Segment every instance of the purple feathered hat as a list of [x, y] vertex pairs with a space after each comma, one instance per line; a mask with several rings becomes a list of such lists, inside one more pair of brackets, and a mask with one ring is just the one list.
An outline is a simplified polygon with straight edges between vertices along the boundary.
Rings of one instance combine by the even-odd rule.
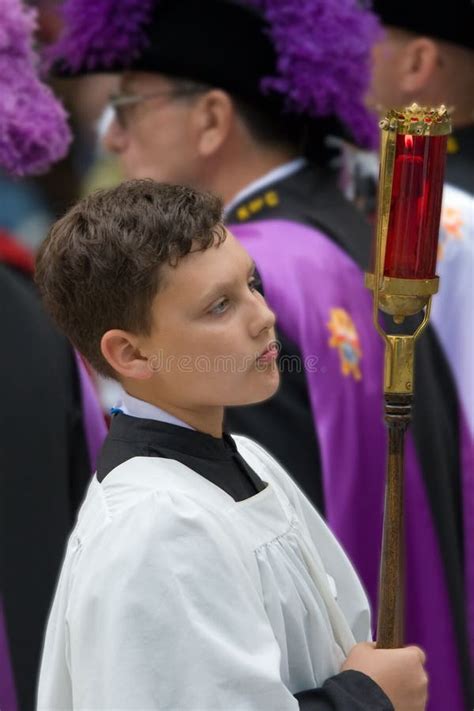
[[381, 34], [376, 17], [357, 0], [93, 0], [66, 0], [64, 6], [65, 32], [49, 56], [61, 74], [78, 74], [93, 71], [121, 71], [126, 69], [157, 72], [162, 74], [191, 79], [222, 88], [270, 112], [286, 113], [287, 117], [304, 116], [327, 126], [327, 119], [338, 123], [360, 146], [371, 147], [376, 143], [378, 134], [376, 117], [364, 107], [364, 98], [369, 84], [371, 47]]
[[32, 48], [32, 40], [36, 19], [35, 11], [23, 7], [20, 0], [0, 0], [0, 167], [13, 176], [21, 176], [43, 172], [54, 162], [64, 156], [70, 142], [70, 134], [64, 109], [48, 87], [41, 82], [37, 73], [38, 59]]

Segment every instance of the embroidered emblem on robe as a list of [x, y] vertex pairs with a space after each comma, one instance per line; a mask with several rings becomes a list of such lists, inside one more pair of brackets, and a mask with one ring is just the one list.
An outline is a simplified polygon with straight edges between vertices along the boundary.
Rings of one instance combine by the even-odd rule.
[[330, 346], [338, 349], [340, 358], [342, 373], [346, 376], [353, 376], [356, 381], [360, 380], [362, 376], [359, 365], [362, 357], [362, 351], [358, 334], [354, 323], [351, 317], [347, 311], [341, 308], [332, 308], [330, 311], [330, 319], [327, 324], [327, 326], [331, 334], [329, 341]]
[[464, 223], [462, 214], [460, 209], [450, 206], [444, 206], [441, 215], [441, 226], [439, 238], [438, 255], [438, 261], [442, 260], [445, 255], [445, 251], [448, 243], [452, 241], [459, 241], [464, 239], [462, 230]]

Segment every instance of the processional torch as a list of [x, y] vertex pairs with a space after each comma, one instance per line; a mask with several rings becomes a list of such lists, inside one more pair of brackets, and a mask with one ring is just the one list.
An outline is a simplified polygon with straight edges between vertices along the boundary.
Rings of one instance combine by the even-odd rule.
[[[414, 387], [414, 364], [415, 342], [428, 323], [432, 297], [438, 290], [439, 278], [435, 275], [447, 139], [451, 129], [450, 117], [444, 106], [434, 109], [413, 105], [401, 111], [391, 110], [381, 122], [381, 156], [377, 220], [373, 273], [366, 273], [366, 284], [374, 293], [373, 313], [375, 326], [385, 342], [384, 393], [384, 413], [388, 431], [388, 455], [377, 630], [377, 647], [382, 648], [395, 648], [403, 645], [404, 594], [404, 537], [403, 494], [405, 433], [410, 421]], [[398, 328], [380, 325], [379, 310], [391, 316]]]

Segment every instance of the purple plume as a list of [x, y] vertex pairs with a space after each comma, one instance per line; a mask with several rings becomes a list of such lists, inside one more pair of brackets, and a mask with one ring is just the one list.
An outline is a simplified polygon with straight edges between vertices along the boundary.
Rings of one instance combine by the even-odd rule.
[[108, 68], [121, 61], [130, 63], [146, 44], [146, 35], [144, 28], [151, 15], [154, 0], [65, 0], [62, 11], [65, 27], [64, 33], [57, 43], [52, 46], [47, 56], [47, 61], [63, 60], [73, 72], [82, 69], [93, 69], [97, 66]]
[[269, 32], [278, 56], [278, 76], [265, 78], [262, 83], [262, 90], [273, 90], [287, 96], [289, 108], [307, 113], [315, 117], [336, 115], [362, 147], [376, 148], [379, 133], [376, 116], [364, 107], [364, 97], [369, 87], [370, 79], [371, 48], [381, 35], [380, 24], [374, 14], [362, 8], [359, 0], [246, 0], [249, 4], [261, 11], [269, 25]]
[[0, 166], [10, 174], [17, 176], [40, 173], [46, 170], [51, 164], [65, 155], [71, 139], [65, 111], [50, 89], [40, 81], [37, 71], [38, 59], [32, 48], [32, 39], [36, 21], [36, 12], [21, 5], [21, 0], [0, 0]]

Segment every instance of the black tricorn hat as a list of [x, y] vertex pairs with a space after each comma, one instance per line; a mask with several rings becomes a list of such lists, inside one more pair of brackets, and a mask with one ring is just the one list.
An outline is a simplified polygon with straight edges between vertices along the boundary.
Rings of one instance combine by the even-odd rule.
[[446, 4], [438, 0], [429, 3], [413, 2], [413, 0], [373, 0], [373, 8], [384, 24], [403, 29], [419, 34], [443, 40], [472, 49], [474, 45], [474, 3], [470, 0], [451, 0]]
[[57, 73], [66, 76], [105, 71], [111, 72], [132, 71], [154, 72], [175, 77], [184, 77], [208, 84], [224, 87], [250, 99], [261, 99], [259, 81], [260, 77], [272, 75], [276, 72], [276, 54], [270, 38], [265, 31], [265, 23], [261, 14], [251, 8], [243, 7], [237, 3], [218, 0], [161, 0], [152, 5], [150, 16], [143, 29], [143, 42], [139, 51], [126, 49], [109, 61], [106, 53], [89, 63], [85, 61], [78, 66], [72, 67], [67, 56], [56, 62], [55, 69]]
[[344, 0], [340, 6], [330, 0], [181, 0], [93, 0], [65, 0], [65, 33], [53, 49], [55, 71], [68, 76], [101, 71], [139, 70], [192, 80], [224, 89], [273, 115], [302, 116], [323, 124], [339, 124], [362, 145], [369, 145], [377, 134], [375, 117], [364, 107], [364, 96], [369, 86], [371, 48], [378, 36], [379, 29], [375, 16], [361, 6], [359, 0]]

